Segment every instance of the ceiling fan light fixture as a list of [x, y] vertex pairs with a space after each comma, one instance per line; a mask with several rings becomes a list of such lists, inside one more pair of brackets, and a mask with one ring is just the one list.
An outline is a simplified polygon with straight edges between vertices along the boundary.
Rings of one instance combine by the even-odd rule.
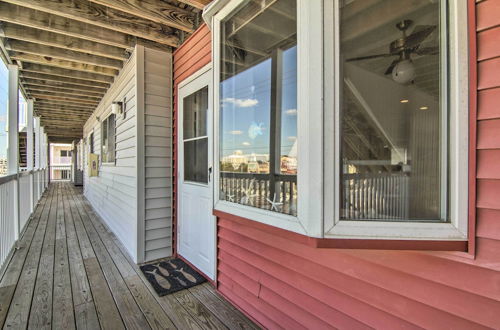
[[411, 60], [405, 60], [398, 62], [394, 67], [394, 68], [392, 72], [392, 77], [394, 81], [400, 84], [406, 84], [410, 83], [414, 80], [416, 76], [416, 72], [415, 67]]

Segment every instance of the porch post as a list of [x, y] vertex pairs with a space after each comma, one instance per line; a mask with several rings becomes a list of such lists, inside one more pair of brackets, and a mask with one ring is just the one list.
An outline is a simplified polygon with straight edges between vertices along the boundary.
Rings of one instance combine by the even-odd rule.
[[[33, 124], [33, 109], [34, 103], [33, 99], [27, 99], [27, 127], [26, 131], [27, 136], [26, 143], [27, 170], [29, 172], [34, 170], [34, 161], [33, 156], [34, 152], [33, 145], [33, 133], [34, 129]], [[34, 189], [34, 175], [32, 172], [29, 176], [30, 198], [31, 198], [30, 203], [30, 213], [32, 213], [34, 209], [33, 205], [34, 199], [33, 195]]]
[[39, 117], [34, 117], [35, 119], [35, 125], [34, 129], [35, 133], [35, 163], [34, 165], [36, 169], [41, 169], [40, 162], [40, 119]]
[[9, 64], [8, 65], [9, 76], [8, 81], [8, 148], [7, 157], [8, 165], [7, 174], [9, 175], [18, 173], [19, 165], [19, 132], [18, 134], [19, 118], [18, 112], [19, 106], [19, 70], [17, 65]]
[[[19, 135], [18, 131], [19, 121], [19, 70], [18, 65], [8, 64], [8, 139], [7, 162], [7, 175], [18, 175], [19, 167]], [[19, 213], [19, 181], [18, 177], [15, 182], [13, 194], [14, 194], [14, 215], [15, 241], [19, 239], [20, 232]]]
[[27, 147], [26, 145], [27, 151], [26, 153], [27, 157], [27, 170], [29, 171], [33, 170], [34, 166], [33, 157], [33, 133], [34, 129], [33, 124], [33, 107], [34, 103], [33, 99], [28, 99], [27, 102]]

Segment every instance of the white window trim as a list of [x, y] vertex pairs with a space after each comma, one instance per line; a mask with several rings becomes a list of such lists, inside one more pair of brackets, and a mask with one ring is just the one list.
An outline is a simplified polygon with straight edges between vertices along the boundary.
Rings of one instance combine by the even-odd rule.
[[[339, 99], [334, 97], [339, 94], [338, 77], [334, 74], [339, 71], [339, 53], [338, 36], [339, 0], [334, 1], [325, 1], [325, 35], [324, 46], [325, 58], [334, 58], [336, 63], [325, 61], [325, 90], [335, 90], [335, 94], [325, 93], [325, 123], [336, 123], [325, 128], [325, 168], [331, 168], [335, 167], [335, 171], [325, 172], [325, 238], [385, 239], [406, 240], [439, 240], [462, 241], [467, 240], [468, 216], [468, 142], [469, 121], [468, 112], [468, 38], [468, 26], [462, 23], [467, 21], [467, 5], [465, 1], [459, 0], [449, 0], [449, 7], [449, 88], [449, 106], [451, 110], [449, 116], [450, 188], [448, 192], [448, 196], [450, 203], [450, 223], [361, 221], [353, 221], [339, 220], [339, 182], [340, 164], [339, 153]], [[334, 21], [327, 18], [335, 17]]]
[[[100, 137], [101, 135], [100, 144], [100, 154], [101, 166], [109, 167], [116, 166], [116, 117], [117, 116], [112, 113], [110, 113], [106, 118], [99, 122], [100, 126]], [[115, 116], [114, 121], [115, 119], [115, 132], [113, 133], [114, 139], [115, 148], [114, 151], [114, 160], [112, 161], [103, 162], [102, 160], [103, 150], [103, 140], [104, 142], [103, 135], [103, 126], [104, 122], [108, 120], [110, 116], [112, 116], [113, 115]], [[108, 128], [109, 130], [109, 124], [108, 126], [107, 130]]]
[[[210, 13], [205, 12], [204, 18], [209, 20], [215, 9], [219, 10], [211, 19], [211, 24], [213, 31], [212, 57], [214, 77], [213, 93], [214, 97], [214, 158], [214, 208], [218, 210], [291, 231], [316, 237], [322, 237], [322, 222], [323, 208], [322, 195], [323, 187], [322, 182], [323, 163], [322, 159], [323, 141], [322, 125], [323, 117], [323, 88], [322, 83], [323, 67], [322, 34], [323, 28], [321, 19], [323, 2], [319, 0], [297, 0], [297, 29], [298, 57], [297, 61], [298, 87], [298, 114], [297, 118], [298, 152], [301, 156], [298, 160], [297, 190], [298, 194], [297, 217], [225, 201], [219, 199], [219, 104], [219, 90], [220, 26], [220, 21], [247, 1], [245, 0], [228, 1], [220, 0], [213, 3], [208, 9]], [[309, 49], [315, 49], [320, 50], [310, 55]], [[222, 2], [227, 4], [221, 8]], [[300, 109], [309, 109], [301, 112]]]

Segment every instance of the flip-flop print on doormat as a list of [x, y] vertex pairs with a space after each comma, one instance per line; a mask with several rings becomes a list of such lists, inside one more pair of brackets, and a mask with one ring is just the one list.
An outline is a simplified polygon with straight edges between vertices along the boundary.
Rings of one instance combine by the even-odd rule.
[[170, 260], [163, 261], [156, 263], [143, 265], [139, 267], [147, 279], [151, 284], [159, 296], [163, 296], [169, 294], [201, 284], [207, 280], [183, 261], [180, 259], [172, 259]]

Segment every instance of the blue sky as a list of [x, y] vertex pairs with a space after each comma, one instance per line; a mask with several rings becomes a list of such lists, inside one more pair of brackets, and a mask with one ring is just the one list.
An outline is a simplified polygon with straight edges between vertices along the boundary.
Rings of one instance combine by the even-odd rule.
[[[221, 125], [220, 129], [222, 136], [221, 148], [223, 156], [232, 154], [237, 150], [242, 150], [244, 154], [256, 153], [260, 154], [269, 153], [270, 98], [271, 78], [271, 60], [269, 59], [251, 68], [244, 71], [222, 82], [221, 97]], [[294, 143], [297, 133], [296, 123], [297, 113], [297, 92], [296, 69], [297, 57], [296, 46], [283, 52], [283, 86], [282, 109], [282, 155], [287, 155]]]

